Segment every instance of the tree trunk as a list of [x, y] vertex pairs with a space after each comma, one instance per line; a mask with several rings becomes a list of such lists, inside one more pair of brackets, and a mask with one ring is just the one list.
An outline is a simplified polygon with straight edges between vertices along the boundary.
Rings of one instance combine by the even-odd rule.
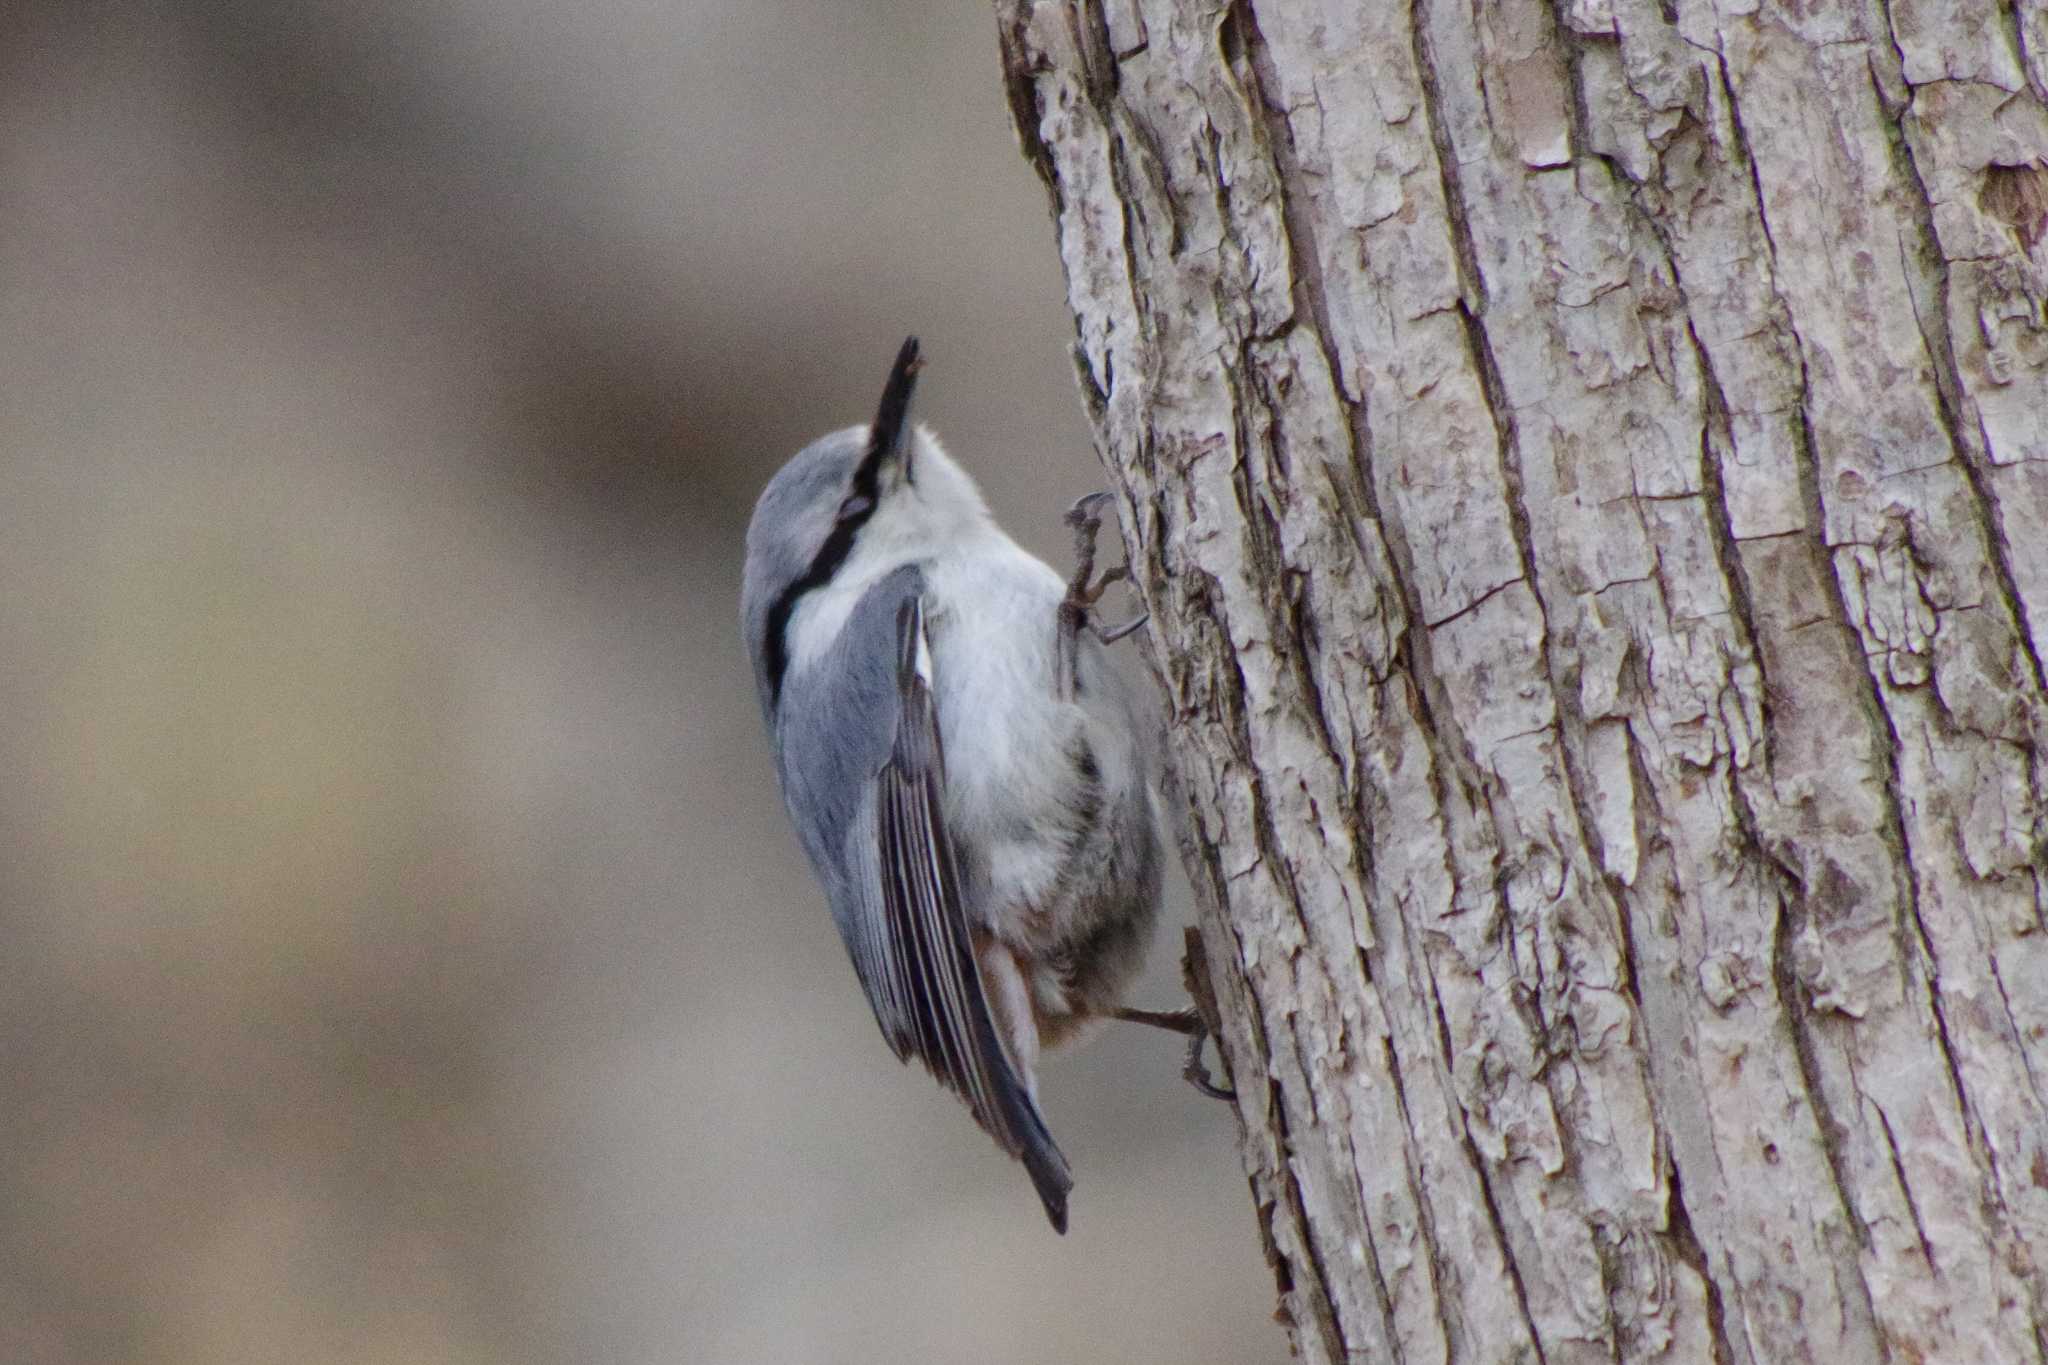
[[1693, 0], [1379, 4], [1366, 0], [997, 0], [1007, 81], [1025, 149], [1051, 187], [1086, 400], [1123, 501], [1124, 530], [1170, 709], [1171, 767], [1254, 1197], [1297, 1351], [1308, 1361], [2042, 1362], [2048, 1355], [2048, 706], [2048, 5], [1941, 0], [1712, 9]]

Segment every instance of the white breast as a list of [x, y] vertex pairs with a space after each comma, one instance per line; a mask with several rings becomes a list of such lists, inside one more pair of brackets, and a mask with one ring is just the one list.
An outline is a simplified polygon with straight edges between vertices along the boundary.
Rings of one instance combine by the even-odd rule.
[[[1063, 831], [1070, 820], [1075, 786], [1074, 739], [1089, 722], [1084, 708], [1062, 697], [1056, 674], [1056, 622], [1065, 586], [1053, 569], [1005, 539], [1002, 546], [978, 546], [973, 553], [945, 557], [927, 565], [928, 597], [936, 613], [933, 645], [947, 777], [947, 813], [956, 838], [974, 854], [973, 862], [1000, 896], [980, 904], [1000, 936], [1016, 939], [1024, 932], [1015, 919], [1027, 909], [1055, 915], [1063, 908], [1053, 890], [1067, 849]], [[1040, 928], [1057, 934], [1058, 924], [1047, 922]]]

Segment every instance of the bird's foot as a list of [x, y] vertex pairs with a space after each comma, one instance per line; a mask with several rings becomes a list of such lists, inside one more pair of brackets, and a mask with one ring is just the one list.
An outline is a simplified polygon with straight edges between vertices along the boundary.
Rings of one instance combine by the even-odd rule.
[[1071, 693], [1077, 689], [1075, 671], [1078, 666], [1078, 634], [1086, 625], [1103, 644], [1110, 644], [1129, 636], [1149, 621], [1149, 612], [1111, 628], [1094, 624], [1091, 610], [1110, 586], [1130, 579], [1129, 565], [1118, 565], [1096, 577], [1094, 570], [1102, 507], [1110, 501], [1112, 495], [1103, 490], [1078, 498], [1065, 515], [1066, 524], [1073, 530], [1076, 566], [1059, 609], [1058, 656], [1062, 666], [1060, 675]]
[[1139, 1023], [1185, 1035], [1189, 1039], [1183, 1073], [1184, 1078], [1200, 1092], [1208, 1097], [1228, 1101], [1235, 1100], [1235, 1090], [1215, 1084], [1202, 1057], [1204, 1045], [1213, 1035], [1197, 1009], [1191, 1008], [1174, 1011], [1152, 1011], [1121, 1007], [1110, 1012], [1111, 1017], [1121, 1021]]
[[[1100, 509], [1113, 498], [1106, 490], [1083, 495], [1070, 508], [1063, 518], [1074, 533], [1076, 568], [1068, 584], [1067, 599], [1084, 613], [1095, 604], [1109, 587], [1131, 577], [1128, 565], [1117, 565], [1094, 578], [1093, 572], [1097, 541], [1102, 519]], [[1107, 643], [1123, 638], [1144, 623], [1148, 616], [1142, 615], [1136, 620], [1117, 627], [1097, 630]]]

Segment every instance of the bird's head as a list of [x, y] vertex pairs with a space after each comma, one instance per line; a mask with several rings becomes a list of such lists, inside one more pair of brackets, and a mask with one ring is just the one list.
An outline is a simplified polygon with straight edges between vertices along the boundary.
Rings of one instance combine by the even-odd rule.
[[951, 539], [990, 528], [988, 510], [973, 480], [911, 416], [912, 399], [922, 360], [916, 337], [904, 341], [891, 369], [873, 422], [823, 436], [788, 461], [769, 482], [757, 502], [747, 533], [741, 620], [767, 713], [772, 714], [796, 649], [790, 638], [792, 623], [805, 598], [838, 582], [867, 581], [903, 564], [919, 562]]

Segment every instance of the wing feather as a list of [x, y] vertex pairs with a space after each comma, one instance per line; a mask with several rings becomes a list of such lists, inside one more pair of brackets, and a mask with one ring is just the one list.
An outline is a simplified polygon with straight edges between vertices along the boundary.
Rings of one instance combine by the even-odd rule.
[[921, 599], [913, 594], [897, 611], [896, 732], [889, 758], [875, 778], [873, 867], [880, 911], [861, 926], [857, 963], [885, 1035], [900, 1059], [914, 1053], [933, 1075], [965, 1101], [977, 1120], [1005, 1150], [1024, 1163], [1056, 1229], [1065, 1231], [1069, 1169], [1003, 1045], [975, 957], [955, 853], [943, 813], [944, 770]]

